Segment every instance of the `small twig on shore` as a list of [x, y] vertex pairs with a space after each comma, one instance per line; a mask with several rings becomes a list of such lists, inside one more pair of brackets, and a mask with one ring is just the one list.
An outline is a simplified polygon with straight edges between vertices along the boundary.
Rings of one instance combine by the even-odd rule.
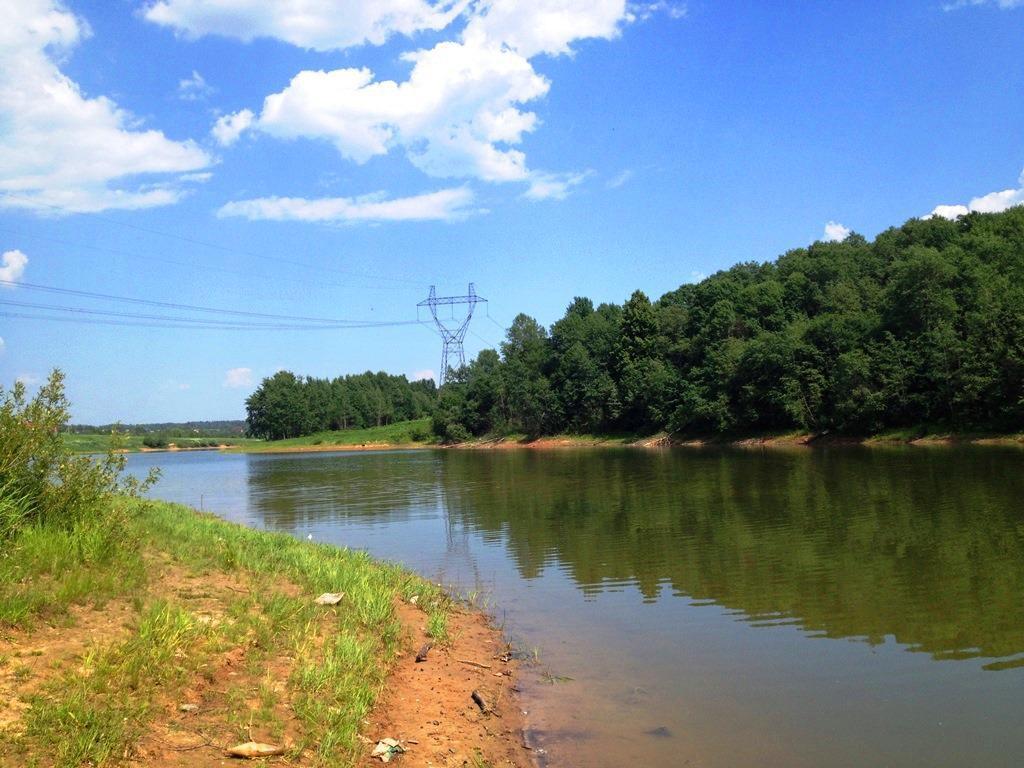
[[426, 661], [429, 652], [433, 646], [433, 642], [429, 641], [424, 643], [415, 657], [415, 661], [418, 663]]
[[486, 669], [492, 669], [491, 665], [479, 663], [474, 661], [463, 659], [457, 659], [458, 662], [474, 666], [479, 668]]
[[474, 690], [471, 695], [472, 700], [477, 704], [483, 714], [488, 714], [493, 711], [491, 707], [484, 698], [480, 691]]

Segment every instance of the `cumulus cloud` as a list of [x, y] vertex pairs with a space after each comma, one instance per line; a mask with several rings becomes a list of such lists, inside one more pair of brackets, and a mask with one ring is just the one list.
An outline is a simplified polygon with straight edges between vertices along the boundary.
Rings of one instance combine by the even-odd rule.
[[179, 81], [178, 90], [178, 97], [185, 101], [198, 101], [204, 99], [213, 93], [214, 89], [210, 86], [198, 71], [193, 70], [191, 76]]
[[458, 187], [402, 198], [388, 198], [383, 192], [352, 198], [326, 198], [312, 199], [288, 197], [271, 197], [229, 202], [218, 211], [218, 217], [240, 216], [252, 220], [296, 221], [336, 223], [388, 222], [399, 221], [450, 221], [464, 218], [472, 213], [473, 192], [467, 188]]
[[252, 369], [247, 367], [239, 367], [227, 370], [224, 378], [223, 385], [226, 388], [236, 389], [251, 386], [254, 382]]
[[620, 35], [621, 24], [631, 19], [624, 0], [494, 0], [481, 4], [481, 10], [470, 19], [463, 34], [464, 43], [507, 46], [528, 59], [540, 54], [556, 55], [570, 53], [572, 42], [588, 38], [612, 39]]
[[508, 48], [470, 46], [446, 41], [429, 50], [404, 55], [414, 65], [408, 80], [401, 83], [390, 80], [377, 80], [368, 68], [300, 72], [282, 92], [267, 97], [255, 128], [267, 134], [286, 139], [309, 138], [330, 140], [342, 156], [361, 164], [398, 146], [413, 164], [432, 177], [474, 177], [489, 181], [520, 181], [529, 177], [524, 153], [510, 146], [520, 143], [523, 133], [533, 130], [537, 122], [535, 114], [521, 111], [517, 106], [547, 94], [548, 81], [536, 73], [528, 61]]
[[[23, 275], [29, 260], [26, 254], [16, 249], [4, 252], [0, 258], [0, 281], [7, 283], [16, 283]], [[6, 287], [13, 287], [8, 284]]]
[[450, 0], [431, 3], [424, 0], [366, 0], [362, 3], [346, 0], [160, 0], [145, 8], [144, 15], [149, 21], [169, 27], [188, 36], [218, 35], [249, 41], [258, 38], [275, 38], [303, 48], [321, 51], [339, 50], [363, 44], [379, 45], [395, 34], [408, 35], [427, 30], [440, 30], [448, 26], [468, 6], [468, 0]]
[[[331, 24], [353, 24], [352, 28], [325, 34], [336, 48], [360, 42], [380, 43], [391, 33], [417, 28], [442, 28], [464, 11], [467, 20], [461, 31], [446, 41], [401, 56], [411, 67], [406, 79], [379, 79], [368, 67], [300, 71], [282, 91], [267, 96], [257, 114], [247, 109], [218, 119], [212, 135], [226, 147], [248, 130], [283, 139], [310, 139], [330, 142], [343, 157], [358, 164], [392, 152], [401, 153], [426, 175], [439, 178], [470, 178], [490, 182], [529, 183], [528, 198], [561, 198], [583, 178], [577, 173], [555, 174], [530, 169], [520, 143], [541, 124], [536, 114], [525, 107], [547, 95], [551, 83], [534, 69], [533, 57], [572, 54], [574, 44], [585, 39], [614, 39], [625, 24], [637, 18], [621, 0], [479, 0], [470, 7], [464, 3], [426, 4], [418, 0], [389, 0], [382, 2], [265, 3], [246, 0], [216, 0], [212, 2], [165, 0], [150, 7], [146, 17], [196, 35], [229, 28], [236, 37], [270, 36], [306, 47], [326, 46], [328, 42], [310, 37], [323, 33], [313, 21], [328, 16]], [[366, 33], [366, 23], [387, 18], [436, 18], [444, 19], [414, 24], [387, 21], [388, 32]], [[196, 13], [221, 21], [198, 24]]]
[[831, 242], [840, 242], [846, 239], [851, 233], [851, 229], [836, 221], [830, 221], [825, 224], [822, 239]]
[[0, 354], [1, 354], [5, 351], [6, 347], [6, 343], [4, 339], [0, 336]]
[[413, 373], [411, 377], [411, 381], [428, 380], [432, 380], [436, 379], [436, 373], [431, 369], [423, 369]]
[[174, 203], [186, 193], [178, 179], [133, 181], [139, 174], [179, 174], [209, 167], [212, 159], [192, 141], [171, 141], [160, 131], [139, 129], [137, 120], [106, 97], [87, 98], [76, 83], [60, 72], [59, 59], [90, 33], [86, 24], [53, 0], [20, 0], [4, 3], [4, 22], [0, 30], [0, 124], [4, 138], [0, 144], [0, 206], [75, 212], [142, 208]]
[[993, 192], [972, 199], [966, 204], [945, 204], [936, 206], [927, 217], [936, 216], [950, 219], [954, 219], [972, 212], [987, 213], [1001, 212], [1011, 207], [1024, 204], [1024, 170], [1018, 180], [1020, 187]]
[[250, 127], [255, 117], [251, 110], [245, 109], [238, 112], [220, 117], [215, 123], [211, 131], [212, 136], [222, 146], [229, 146], [237, 141], [241, 134]]

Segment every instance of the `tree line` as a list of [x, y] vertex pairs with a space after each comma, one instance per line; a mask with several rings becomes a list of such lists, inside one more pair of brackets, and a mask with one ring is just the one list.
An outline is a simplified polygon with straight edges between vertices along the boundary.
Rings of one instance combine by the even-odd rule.
[[583, 433], [611, 432], [735, 433], [795, 429], [861, 434], [926, 425], [962, 430], [1024, 430], [1024, 206], [996, 214], [972, 214], [956, 219], [914, 219], [880, 234], [871, 242], [854, 233], [841, 242], [822, 242], [792, 250], [770, 263], [744, 262], [694, 284], [686, 284], [654, 301], [638, 290], [621, 306], [576, 298], [549, 330], [524, 313], [515, 318], [499, 351], [488, 349], [453, 375], [440, 393], [432, 428], [442, 439], [462, 440], [474, 435], [519, 432], [532, 436], [568, 431]]
[[280, 371], [264, 380], [246, 402], [248, 435], [272, 440], [297, 437], [322, 431], [382, 426], [395, 422], [425, 417], [433, 413], [436, 401], [436, 387], [432, 380], [408, 381], [405, 376], [369, 372], [330, 379], [297, 376], [289, 371]]

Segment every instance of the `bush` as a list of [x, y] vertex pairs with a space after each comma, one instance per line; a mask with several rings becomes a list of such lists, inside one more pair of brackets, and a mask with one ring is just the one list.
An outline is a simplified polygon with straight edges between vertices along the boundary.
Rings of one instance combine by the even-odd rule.
[[446, 426], [444, 438], [447, 443], [461, 443], [470, 440], [472, 436], [466, 428], [460, 424], [456, 423], [450, 423]]
[[409, 435], [411, 442], [426, 442], [431, 438], [432, 434], [431, 428], [419, 425], [410, 428]]
[[169, 444], [169, 439], [164, 435], [158, 434], [156, 435], [146, 435], [142, 441], [143, 446], [153, 449], [167, 448]]
[[137, 496], [156, 480], [158, 474], [152, 471], [143, 483], [132, 477], [122, 477], [126, 460], [125, 455], [117, 450], [120, 444], [116, 433], [112, 435], [110, 451], [101, 459], [73, 455], [60, 436], [60, 429], [68, 421], [69, 405], [64, 393], [64, 376], [59, 370], [54, 370], [35, 396], [29, 400], [24, 384], [18, 382], [9, 390], [0, 387], [0, 541], [7, 540], [24, 527], [35, 523], [70, 528], [82, 523], [100, 522], [113, 531], [117, 527], [103, 516], [111, 513], [112, 501], [117, 494]]

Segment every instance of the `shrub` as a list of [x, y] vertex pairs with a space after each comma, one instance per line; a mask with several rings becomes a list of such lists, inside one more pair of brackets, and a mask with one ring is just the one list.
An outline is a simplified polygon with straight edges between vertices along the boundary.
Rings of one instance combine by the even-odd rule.
[[168, 438], [162, 434], [157, 434], [155, 435], [146, 435], [142, 441], [143, 446], [154, 449], [167, 448], [169, 444]]
[[413, 442], [425, 442], [431, 438], [432, 432], [428, 426], [416, 425], [410, 429], [409, 434], [410, 440]]
[[[25, 386], [18, 381], [9, 391], [0, 386], [0, 541], [8, 539], [26, 525], [37, 523], [70, 528], [84, 522], [96, 522], [111, 512], [113, 496], [120, 494], [137, 496], [156, 480], [158, 474], [152, 471], [143, 483], [130, 476], [122, 477], [126, 459], [120, 451], [117, 433], [112, 434], [110, 451], [100, 459], [73, 455], [60, 436], [60, 429], [68, 421], [68, 404], [64, 392], [64, 375], [56, 368], [33, 398], [29, 398]], [[107, 521], [107, 527], [113, 530], [117, 526]]]

